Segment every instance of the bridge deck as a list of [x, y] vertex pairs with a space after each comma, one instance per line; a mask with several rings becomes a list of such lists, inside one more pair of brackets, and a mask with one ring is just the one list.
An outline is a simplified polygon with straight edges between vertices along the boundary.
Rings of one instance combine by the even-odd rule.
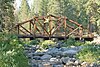
[[[18, 35], [18, 38], [33, 38], [31, 39], [38, 38], [45, 38], [43, 39], [56, 38], [62, 40], [70, 38], [68, 36], [64, 37], [66, 36], [50, 36], [52, 37], [40, 35], [36, 36], [32, 35]], [[81, 38], [88, 41], [92, 41], [94, 37], [84, 36]], [[75, 38], [75, 40], [80, 40], [80, 36], [75, 36], [72, 38]]]

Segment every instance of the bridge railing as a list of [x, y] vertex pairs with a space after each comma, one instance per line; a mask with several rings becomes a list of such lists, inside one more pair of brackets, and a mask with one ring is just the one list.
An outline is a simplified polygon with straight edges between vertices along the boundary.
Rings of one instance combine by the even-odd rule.
[[[36, 16], [29, 20], [25, 21], [21, 23], [18, 23], [17, 26], [16, 24], [14, 28], [16, 28], [17, 34], [18, 35], [19, 35], [23, 37], [29, 37], [27, 36], [31, 37], [35, 37], [33, 38], [38, 37], [42, 37], [40, 38], [45, 37], [51, 38], [56, 37], [64, 37], [64, 38], [68, 37], [73, 34], [75, 36], [77, 36], [81, 38], [83, 37], [83, 32], [84, 30], [81, 24], [79, 24], [79, 23], [69, 19], [67, 17], [61, 16], [62, 17], [58, 16], [49, 15], [47, 16], [42, 16], [36, 17]], [[67, 22], [71, 22], [69, 23], [76, 25], [74, 26], [73, 26], [67, 23]]]

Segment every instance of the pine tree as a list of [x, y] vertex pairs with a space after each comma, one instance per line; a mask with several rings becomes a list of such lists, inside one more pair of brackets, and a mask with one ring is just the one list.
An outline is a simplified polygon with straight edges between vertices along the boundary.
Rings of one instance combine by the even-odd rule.
[[42, 0], [40, 4], [41, 5], [40, 8], [40, 15], [45, 15], [43, 16], [47, 15], [48, 11], [48, 6], [49, 0]]
[[31, 8], [32, 8], [31, 11], [32, 15], [39, 15], [40, 13], [41, 4], [40, 6], [41, 2], [41, 0], [33, 0], [33, 2]]
[[61, 11], [60, 13], [60, 4], [59, 0], [49, 0], [48, 7], [48, 14], [56, 15], [60, 15]]
[[19, 12], [19, 23], [21, 21], [25, 21], [23, 20], [29, 19], [29, 15], [30, 13], [29, 12], [30, 10], [27, 0], [22, 0], [21, 5]]
[[13, 4], [14, 0], [0, 0], [0, 31], [4, 29], [5, 27], [6, 30], [10, 28], [12, 26], [14, 19], [14, 9]]

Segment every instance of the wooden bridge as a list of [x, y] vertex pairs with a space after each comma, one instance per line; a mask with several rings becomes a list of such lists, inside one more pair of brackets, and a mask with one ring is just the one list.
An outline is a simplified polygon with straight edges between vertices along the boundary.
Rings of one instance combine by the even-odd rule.
[[77, 22], [74, 21], [67, 18], [68, 17], [60, 16], [49, 15], [47, 16], [38, 16], [38, 17], [36, 16], [29, 20], [25, 21], [21, 23], [16, 24], [14, 28], [16, 28], [11, 30], [15, 30], [19, 38], [31, 38], [29, 39], [38, 38], [51, 39], [51, 38], [66, 39], [70, 36], [75, 37], [75, 39], [83, 39], [83, 38], [88, 40], [89, 38], [90, 40], [93, 39], [93, 35], [92, 34], [88, 29], [87, 34], [84, 34], [84, 29], [82, 25]]

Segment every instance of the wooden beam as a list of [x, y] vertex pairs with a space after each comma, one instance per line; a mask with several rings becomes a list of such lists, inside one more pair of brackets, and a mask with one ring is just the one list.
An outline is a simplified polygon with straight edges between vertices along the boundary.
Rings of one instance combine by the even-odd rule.
[[25, 31], [24, 31], [20, 29], [18, 30], [20, 31], [25, 34], [26, 34]]
[[25, 22], [19, 23], [16, 25], [21, 25], [29, 22], [33, 20], [33, 17], [32, 19], [24, 21]]
[[34, 35], [24, 27], [21, 25], [19, 26], [21, 27], [26, 31], [32, 35]]
[[66, 35], [69, 36], [70, 35], [78, 29], [81, 27], [78, 27], [72, 31], [68, 34]]
[[36, 20], [42, 28], [48, 35], [49, 37], [49, 34], [45, 28], [38, 20], [37, 18]]
[[79, 24], [79, 23], [72, 20], [67, 19], [69, 20], [67, 21], [69, 21], [77, 25], [77, 26], [81, 26], [81, 24]]
[[53, 35], [57, 29], [59, 29], [64, 22], [63, 22], [58, 25], [60, 26], [57, 26], [57, 27], [52, 34]]
[[37, 27], [36, 25], [37, 32], [38, 31], [41, 35], [42, 33]]

